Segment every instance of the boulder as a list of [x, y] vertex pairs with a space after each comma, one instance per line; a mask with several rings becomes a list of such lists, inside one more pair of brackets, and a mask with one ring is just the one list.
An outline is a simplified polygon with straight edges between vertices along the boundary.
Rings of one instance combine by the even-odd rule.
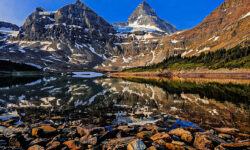
[[77, 127], [77, 132], [81, 137], [85, 135], [88, 135], [89, 133], [89, 131], [81, 127]]
[[217, 135], [219, 136], [217, 137], [219, 137], [223, 139], [231, 139], [232, 137], [232, 135], [228, 134], [221, 133]]
[[46, 138], [37, 138], [31, 142], [30, 145], [39, 145], [46, 146], [46, 144], [47, 144], [49, 140]]
[[169, 134], [179, 136], [182, 138], [180, 139], [186, 142], [191, 143], [193, 141], [193, 137], [190, 131], [184, 130], [183, 128], [179, 128], [177, 129], [171, 130], [169, 133]]
[[69, 141], [67, 141], [62, 144], [67, 145], [68, 148], [71, 149], [76, 150], [80, 150], [84, 149], [81, 143], [77, 141], [73, 140]]
[[150, 137], [153, 141], [156, 141], [161, 139], [165, 141], [166, 142], [171, 142], [172, 140], [172, 139], [167, 133], [163, 132], [159, 133], [157, 133], [154, 135]]
[[222, 143], [227, 143], [222, 139], [220, 138], [215, 136], [213, 133], [213, 131], [208, 131], [206, 132], [197, 132], [195, 135], [195, 139], [193, 145], [196, 148], [200, 150], [208, 150], [213, 149], [217, 146]]
[[48, 145], [48, 148], [45, 150], [54, 150], [59, 149], [60, 145], [61, 145], [60, 142], [56, 141]]
[[30, 147], [29, 146], [28, 150], [45, 150], [45, 148], [41, 146], [37, 145], [35, 145]]
[[147, 150], [157, 150], [155, 146], [152, 146], [146, 149]]
[[33, 128], [32, 131], [32, 136], [39, 137], [49, 137], [55, 134], [56, 134], [57, 130], [57, 129], [48, 125], [44, 126], [42, 126], [37, 128]]
[[107, 142], [104, 144], [103, 143], [102, 149], [105, 150], [115, 150], [122, 149], [126, 149], [129, 143], [131, 143], [135, 140], [137, 139], [134, 137], [125, 137], [127, 138], [112, 139]]
[[134, 129], [133, 127], [125, 126], [120, 126], [116, 129], [121, 130], [124, 132], [128, 133], [135, 130]]
[[127, 149], [128, 150], [142, 150], [146, 149], [146, 145], [143, 143], [144, 142], [138, 139], [136, 139], [134, 140], [128, 144]]
[[86, 135], [82, 137], [81, 136], [80, 141], [82, 144], [95, 145], [97, 144], [97, 137], [93, 137], [90, 135]]
[[137, 133], [137, 135], [136, 136], [141, 139], [148, 138], [150, 138], [153, 134], [153, 132], [151, 131], [144, 131]]
[[221, 144], [222, 146], [228, 149], [239, 149], [250, 148], [250, 141], [239, 141], [241, 142], [233, 143], [225, 143]]
[[234, 128], [214, 128], [215, 131], [222, 133], [230, 134], [233, 135], [239, 132], [239, 130]]
[[166, 143], [166, 148], [170, 150], [185, 150], [185, 147], [178, 145], [177, 145], [170, 143]]

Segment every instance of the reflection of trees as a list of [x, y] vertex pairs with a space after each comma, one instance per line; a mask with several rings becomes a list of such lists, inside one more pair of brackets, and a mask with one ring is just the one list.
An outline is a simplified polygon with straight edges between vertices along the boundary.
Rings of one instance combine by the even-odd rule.
[[223, 84], [215, 82], [207, 83], [198, 83], [187, 81], [182, 81], [184, 82], [179, 81], [167, 80], [147, 79], [137, 78], [126, 78], [123, 80], [131, 81], [139, 83], [146, 83], [157, 86], [162, 88], [169, 93], [181, 95], [179, 94], [184, 93], [189, 93], [198, 94], [202, 97], [206, 97], [210, 99], [215, 99], [219, 101], [229, 101], [238, 104], [240, 103], [249, 104], [250, 90], [250, 85], [248, 84], [232, 84], [234, 83]]

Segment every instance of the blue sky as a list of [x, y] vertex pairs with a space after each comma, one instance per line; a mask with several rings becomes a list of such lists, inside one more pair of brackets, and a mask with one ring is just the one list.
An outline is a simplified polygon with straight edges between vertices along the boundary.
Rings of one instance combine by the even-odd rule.
[[[169, 22], [174, 25], [179, 29], [188, 29], [193, 27], [197, 25], [208, 15], [222, 3], [226, 0], [146, 0], [156, 11], [159, 17]], [[27, 16], [33, 12], [36, 7], [42, 7], [50, 11], [56, 10], [67, 4], [76, 2], [73, 0], [0, 0], [0, 20], [8, 21], [19, 25], [23, 24]], [[138, 5], [138, 4], [144, 0], [82, 0], [86, 5], [90, 7], [101, 16], [108, 21], [112, 23], [117, 22], [125, 22]]]

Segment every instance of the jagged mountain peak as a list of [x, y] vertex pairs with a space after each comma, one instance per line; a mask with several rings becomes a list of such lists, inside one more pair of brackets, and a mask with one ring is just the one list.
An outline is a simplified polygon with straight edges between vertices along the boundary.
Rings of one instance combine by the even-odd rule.
[[80, 1], [82, 0], [76, 0], [75, 4], [84, 4]]
[[158, 17], [155, 10], [144, 0], [143, 2], [138, 5], [138, 6], [129, 18], [128, 21], [128, 25], [131, 27], [135, 27], [135, 30], [145, 30], [152, 29], [149, 31], [153, 30], [162, 32], [166, 32], [167, 34], [171, 34], [178, 30], [168, 22], [163, 20]]
[[134, 21], [142, 16], [147, 16], [145, 15], [153, 16], [157, 16], [156, 13], [156, 11], [145, 1], [143, 1], [143, 2], [139, 4], [139, 5], [129, 18], [128, 21], [129, 22], [134, 22]]

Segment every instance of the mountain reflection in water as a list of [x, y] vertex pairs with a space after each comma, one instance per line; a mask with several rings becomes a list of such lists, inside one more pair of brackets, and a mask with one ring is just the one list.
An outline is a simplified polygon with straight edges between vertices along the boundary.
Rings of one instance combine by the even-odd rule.
[[163, 116], [170, 115], [174, 117], [193, 122], [205, 129], [215, 127], [220, 127], [224, 126], [237, 128], [244, 131], [249, 131], [249, 100], [250, 86], [247, 84], [231, 84], [233, 83], [223, 84], [214, 82], [202, 83], [198, 83], [187, 81], [159, 80], [153, 79], [145, 79], [129, 78], [125, 79], [113, 78], [99, 78], [93, 79], [65, 77], [53, 77], [15, 78], [6, 78], [0, 78], [1, 85], [0, 88], [0, 112], [2, 113], [1, 120], [11, 115], [7, 113], [18, 111], [15, 114], [27, 120], [42, 117], [58, 117], [61, 122], [81, 119], [82, 122], [103, 125], [128, 123], [129, 124], [138, 124], [155, 123]]

